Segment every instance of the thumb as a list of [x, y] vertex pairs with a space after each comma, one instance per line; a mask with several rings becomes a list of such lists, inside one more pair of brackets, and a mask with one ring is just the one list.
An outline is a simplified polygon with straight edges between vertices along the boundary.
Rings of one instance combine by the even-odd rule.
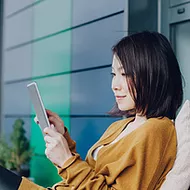
[[57, 132], [57, 131], [54, 125], [52, 124], [51, 123], [50, 128], [51, 128], [55, 131]]

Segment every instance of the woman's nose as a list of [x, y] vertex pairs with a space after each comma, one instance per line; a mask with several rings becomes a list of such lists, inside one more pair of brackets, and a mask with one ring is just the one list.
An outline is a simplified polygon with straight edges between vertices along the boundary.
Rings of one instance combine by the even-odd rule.
[[121, 88], [121, 82], [119, 78], [113, 78], [112, 81], [112, 90], [120, 90]]

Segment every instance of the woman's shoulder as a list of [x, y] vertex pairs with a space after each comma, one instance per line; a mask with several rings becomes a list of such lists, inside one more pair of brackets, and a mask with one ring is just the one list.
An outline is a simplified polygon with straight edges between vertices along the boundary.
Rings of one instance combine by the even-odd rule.
[[176, 133], [174, 124], [170, 119], [166, 117], [161, 117], [163, 118], [152, 118], [148, 119], [146, 123], [141, 127], [143, 128], [139, 128], [138, 134], [139, 134], [142, 139], [143, 136], [146, 140], [148, 138], [155, 139], [159, 139], [161, 140], [170, 138], [172, 135], [175, 139], [175, 133]]
[[147, 130], [159, 130], [164, 131], [171, 130], [175, 130], [174, 123], [173, 121], [166, 117], [160, 117], [156, 118], [149, 118], [146, 123], [146, 126]]

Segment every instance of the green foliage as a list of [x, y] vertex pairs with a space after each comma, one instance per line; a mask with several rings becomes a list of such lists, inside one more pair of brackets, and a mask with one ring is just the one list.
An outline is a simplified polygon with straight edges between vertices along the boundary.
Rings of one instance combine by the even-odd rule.
[[11, 166], [10, 162], [11, 154], [11, 150], [10, 148], [4, 140], [5, 139], [1, 139], [0, 142], [0, 165], [2, 165], [2, 166], [7, 168], [9, 169], [11, 168], [10, 164]]
[[13, 131], [10, 138], [11, 144], [13, 146], [9, 146], [2, 138], [0, 141], [0, 165], [7, 168], [8, 169], [15, 170], [18, 172], [22, 171], [21, 170], [21, 166], [24, 164], [27, 164], [30, 160], [33, 154], [33, 149], [30, 148], [29, 140], [27, 139], [25, 135], [25, 131], [23, 127], [24, 123], [25, 122], [21, 119], [17, 119], [14, 124], [13, 127]]

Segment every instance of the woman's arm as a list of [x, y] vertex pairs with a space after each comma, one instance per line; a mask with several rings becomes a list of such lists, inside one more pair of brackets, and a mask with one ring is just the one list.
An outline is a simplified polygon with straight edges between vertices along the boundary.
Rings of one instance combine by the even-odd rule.
[[22, 177], [22, 180], [18, 189], [19, 190], [47, 190], [47, 188], [42, 187], [36, 184], [24, 177]]

